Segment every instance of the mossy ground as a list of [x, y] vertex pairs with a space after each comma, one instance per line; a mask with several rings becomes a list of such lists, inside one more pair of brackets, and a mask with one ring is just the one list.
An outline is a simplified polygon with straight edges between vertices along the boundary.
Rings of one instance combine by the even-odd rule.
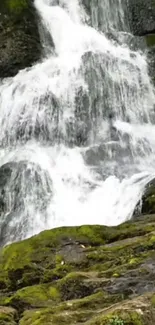
[[[155, 325], [145, 318], [145, 309], [144, 298], [146, 293], [147, 307], [150, 313], [154, 313], [155, 303], [155, 299], [153, 293], [148, 299], [148, 291], [154, 292], [155, 288], [153, 267], [155, 255], [155, 215], [150, 216], [146, 216], [133, 222], [128, 222], [118, 227], [89, 226], [62, 228], [46, 231], [32, 238], [19, 243], [15, 243], [2, 249], [0, 256], [0, 305], [9, 308], [13, 308], [17, 311], [20, 325], [42, 325], [46, 324], [59, 325], [81, 324], [96, 325]], [[135, 303], [138, 307], [135, 308], [134, 302], [126, 312], [121, 312], [119, 307], [127, 308], [126, 301], [133, 301], [135, 296], [140, 296]], [[139, 298], [143, 301], [140, 308]]]

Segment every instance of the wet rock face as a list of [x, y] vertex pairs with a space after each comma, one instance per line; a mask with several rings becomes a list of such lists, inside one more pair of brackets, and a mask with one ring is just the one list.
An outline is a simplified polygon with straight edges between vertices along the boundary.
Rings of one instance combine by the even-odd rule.
[[37, 15], [32, 0], [5, 0], [0, 2], [0, 78], [9, 77], [17, 74], [19, 70], [23, 69], [30, 66], [40, 58], [41, 54], [41, 49], [40, 38], [37, 25]]
[[46, 209], [48, 205], [51, 194], [51, 186], [48, 176], [45, 171], [41, 170], [39, 166], [29, 162], [25, 161], [18, 162], [11, 162], [4, 165], [0, 167], [0, 246], [4, 245], [11, 241], [19, 240], [23, 237], [24, 233], [31, 223], [31, 214], [41, 213], [42, 217], [45, 221], [46, 215]]
[[[87, 0], [82, 0], [82, 3], [85, 10], [88, 16], [87, 19], [88, 23], [94, 27], [105, 33], [108, 29], [115, 30], [113, 29], [120, 31], [124, 30], [125, 27], [127, 22], [124, 18], [124, 14], [126, 10], [126, 3], [125, 1], [115, 0], [109, 0], [105, 1], [99, 0], [95, 0], [91, 1]], [[113, 10], [110, 9], [112, 8]]]
[[[140, 36], [148, 34], [155, 32], [155, 5], [154, 0], [147, 0], [149, 1], [141, 0], [126, 0], [122, 1], [118, 0], [106, 0], [108, 1], [97, 0], [91, 1], [87, 0], [82, 0], [82, 3], [88, 15], [88, 20], [90, 24], [105, 33], [109, 29], [115, 29], [119, 31], [124, 31], [124, 29], [129, 30], [130, 29], [132, 33], [136, 36]], [[113, 10], [109, 10], [109, 8], [113, 8]]]

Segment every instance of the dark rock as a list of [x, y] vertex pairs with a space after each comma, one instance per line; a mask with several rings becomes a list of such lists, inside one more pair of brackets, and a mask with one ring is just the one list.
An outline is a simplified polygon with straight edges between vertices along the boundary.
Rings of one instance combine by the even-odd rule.
[[141, 200], [138, 202], [135, 208], [133, 216], [137, 219], [141, 215], [150, 214], [150, 215], [155, 213], [155, 179], [153, 179], [145, 186], [144, 193], [142, 196]]
[[144, 214], [151, 214], [155, 213], [155, 179], [152, 180], [152, 181], [148, 183], [145, 189], [144, 196], [143, 194], [141, 205], [141, 212]]
[[149, 70], [149, 74], [151, 77], [153, 85], [155, 86], [155, 45], [151, 44], [153, 45], [151, 47], [150, 44], [147, 52], [148, 66]]
[[140, 36], [148, 34], [153, 33], [155, 32], [155, 7], [154, 0], [148, 0], [147, 2], [144, 0], [136, 0], [138, 1], [133, 0], [129, 0], [128, 3], [128, 18], [130, 22], [130, 28], [134, 35], [136, 35]]
[[25, 68], [30, 66], [40, 58], [41, 54], [41, 49], [40, 38], [37, 23], [38, 18], [32, 0], [5, 0], [0, 3], [0, 78], [10, 77], [18, 73], [18, 71]]

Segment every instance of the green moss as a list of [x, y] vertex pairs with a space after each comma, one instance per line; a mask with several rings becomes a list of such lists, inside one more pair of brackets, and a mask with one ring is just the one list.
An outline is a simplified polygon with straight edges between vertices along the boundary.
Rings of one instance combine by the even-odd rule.
[[119, 301], [123, 300], [123, 295], [113, 294], [114, 295], [105, 293], [104, 291], [100, 291], [96, 293], [80, 299], [70, 300], [72, 301], [65, 303], [67, 302], [62, 303], [59, 305], [57, 310], [60, 311], [88, 311], [92, 310], [96, 308], [96, 310], [101, 308], [102, 309]]
[[[6, 247], [3, 250], [1, 259], [3, 263], [4, 267], [4, 270], [14, 269], [21, 268], [26, 265], [30, 263], [30, 257], [32, 253], [32, 247], [27, 243], [29, 242], [22, 242], [20, 243], [16, 243]], [[20, 253], [23, 251], [23, 254]]]
[[108, 325], [125, 325], [124, 321], [120, 318], [119, 317], [115, 317], [110, 319], [109, 319], [108, 323], [110, 324]]
[[[155, 237], [150, 232], [154, 226], [151, 224], [146, 226], [142, 224], [143, 232], [149, 231], [147, 235], [142, 237], [140, 236], [113, 243], [116, 234], [124, 237], [124, 231], [131, 230], [131, 225], [127, 224], [125, 229], [125, 225], [119, 226], [119, 228], [108, 228], [100, 226], [89, 226], [70, 228], [62, 228], [44, 232], [37, 236], [19, 243], [13, 244], [3, 249], [0, 261], [0, 279], [1, 287], [10, 290], [16, 290], [23, 287], [41, 283], [46, 283], [60, 279], [64, 277], [70, 272], [79, 270], [104, 272], [104, 277], [109, 277], [118, 274], [120, 275], [133, 268], [142, 264], [146, 258], [150, 256], [155, 247]], [[71, 247], [72, 251], [68, 250], [68, 243], [71, 243]], [[110, 240], [111, 244], [103, 245]], [[139, 224], [138, 232], [141, 227]]]
[[119, 275], [123, 274], [127, 271], [139, 266], [144, 263], [146, 259], [154, 254], [155, 240], [154, 235], [150, 234], [142, 238], [140, 237], [131, 239], [126, 241], [120, 242], [116, 245], [106, 245], [92, 251], [88, 250], [87, 255], [87, 262], [89, 270], [98, 271], [101, 276], [109, 277], [115, 274], [119, 274]]
[[8, 323], [12, 321], [12, 316], [4, 313], [0, 313], [0, 324], [3, 320], [4, 323]]
[[58, 255], [57, 253], [56, 258], [56, 264], [60, 265], [60, 264], [64, 262], [63, 256], [62, 255]]
[[155, 45], [155, 34], [147, 34], [145, 37], [147, 46], [150, 47]]
[[[135, 224], [129, 223], [116, 227], [108, 228], [100, 226], [89, 226], [70, 228], [62, 228], [46, 231], [32, 238], [19, 243], [16, 243], [4, 248], [1, 255], [0, 266], [0, 280], [4, 287], [0, 289], [1, 295], [0, 302], [4, 305], [10, 305], [18, 310], [20, 315], [24, 312], [23, 318], [19, 324], [26, 325], [48, 325], [52, 323], [54, 325], [67, 325], [87, 322], [87, 325], [109, 325], [107, 321], [119, 318], [124, 321], [124, 325], [143, 325], [143, 320], [142, 315], [137, 312], [140, 307], [128, 309], [125, 319], [125, 313], [120, 311], [116, 306], [121, 302], [131, 297], [132, 291], [128, 280], [133, 276], [134, 277], [136, 289], [141, 285], [141, 279], [147, 278], [151, 279], [151, 270], [147, 266], [147, 259], [151, 264], [154, 259], [155, 239], [154, 231], [155, 223], [153, 215], [145, 225], [146, 220]], [[123, 284], [121, 291], [118, 291], [122, 280]], [[37, 310], [25, 311], [30, 308], [31, 309], [37, 308]], [[154, 296], [150, 304], [154, 305]]]
[[40, 282], [45, 283], [53, 281], [60, 279], [61, 279], [67, 275], [69, 273], [73, 271], [74, 271], [74, 267], [73, 269], [72, 266], [68, 265], [60, 265], [56, 266], [54, 269], [50, 270], [52, 269], [45, 269], [43, 275], [40, 279]]
[[5, 0], [7, 4], [7, 6], [10, 12], [13, 13], [21, 13], [22, 10], [27, 8], [28, 6], [28, 1], [26, 0]]
[[29, 287], [24, 288], [19, 290], [13, 295], [5, 301], [6, 304], [14, 307], [18, 309], [20, 308], [20, 309], [24, 308], [24, 306], [38, 307], [43, 306], [53, 305], [53, 303], [59, 302], [60, 298], [60, 296], [58, 290], [54, 287], [53, 287], [48, 284], [49, 285], [37, 285]]
[[57, 286], [58, 289], [61, 295], [62, 300], [68, 300], [73, 299], [82, 298], [91, 294], [92, 292], [93, 294], [93, 287], [86, 282], [85, 281], [87, 278], [88, 277], [84, 275], [79, 273], [70, 273], [62, 279], [58, 281]]
[[116, 272], [112, 274], [112, 277], [118, 278], [122, 275], [120, 273], [116, 273]]
[[[63, 324], [67, 325], [69, 324], [84, 323], [89, 320], [96, 315], [96, 311], [100, 308], [102, 309], [106, 306], [105, 302], [106, 296], [103, 292], [99, 292], [95, 294], [81, 299], [73, 300], [63, 303], [60, 304], [54, 307], [49, 309], [45, 309], [34, 311], [26, 311], [23, 316], [23, 318], [20, 323], [20, 325], [24, 325], [43, 324], [41, 325], [48, 324], [59, 325]], [[118, 302], [118, 299], [115, 300]]]
[[148, 196], [145, 200], [145, 210], [149, 211], [149, 213], [154, 213], [155, 211], [155, 194]]
[[85, 309], [89, 310], [95, 308], [103, 308], [105, 305], [106, 295], [102, 292], [98, 292], [98, 293], [91, 295], [82, 299], [79, 299], [72, 301], [72, 306], [70, 306], [68, 307], [72, 310]]
[[155, 294], [153, 294], [151, 298], [151, 303], [154, 308], [155, 308]]
[[16, 311], [10, 308], [2, 307], [0, 307], [0, 325], [16, 325], [17, 314]]
[[20, 325], [62, 325], [60, 324], [66, 325], [70, 325], [84, 323], [94, 314], [94, 312], [89, 310], [89, 312], [87, 311], [79, 311], [81, 312], [74, 311], [74, 313], [67, 312], [57, 313], [54, 310], [50, 309], [41, 309], [43, 310], [31, 311], [26, 311], [23, 316], [23, 317], [20, 321]]
[[121, 309], [123, 310], [118, 310], [114, 312], [111, 312], [106, 315], [105, 314], [101, 314], [100, 316], [95, 318], [87, 324], [90, 325], [149, 325], [149, 323], [145, 324], [144, 324], [142, 315], [139, 313], [133, 310], [125, 310]]
[[51, 309], [46, 308], [46, 309], [28, 311], [24, 312], [23, 317], [21, 319], [19, 324], [22, 325], [48, 325], [52, 323], [52, 319], [53, 313]]

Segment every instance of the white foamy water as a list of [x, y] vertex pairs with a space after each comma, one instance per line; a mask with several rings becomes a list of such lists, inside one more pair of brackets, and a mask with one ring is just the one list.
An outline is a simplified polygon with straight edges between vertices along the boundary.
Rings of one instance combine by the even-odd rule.
[[3, 80], [0, 86], [0, 166], [11, 162], [13, 171], [5, 187], [5, 196], [6, 208], [1, 219], [1, 234], [3, 243], [28, 237], [45, 229], [61, 226], [69, 226], [88, 224], [117, 225], [131, 218], [136, 205], [142, 195], [145, 185], [154, 177], [155, 153], [155, 128], [153, 123], [155, 98], [153, 89], [147, 71], [147, 63], [144, 54], [132, 51], [125, 45], [119, 46], [117, 42], [111, 41], [104, 34], [99, 32], [97, 23], [100, 19], [105, 30], [115, 30], [115, 34], [122, 30], [126, 30], [127, 26], [124, 21], [124, 9], [120, 0], [115, 1], [117, 15], [113, 16], [109, 1], [103, 1], [100, 13], [103, 17], [98, 18], [98, 8], [92, 13], [93, 27], [87, 26], [88, 16], [81, 4], [78, 0], [35, 0], [35, 5], [39, 13], [41, 22], [52, 38], [55, 45], [42, 60], [31, 68], [21, 71], [13, 78]]

